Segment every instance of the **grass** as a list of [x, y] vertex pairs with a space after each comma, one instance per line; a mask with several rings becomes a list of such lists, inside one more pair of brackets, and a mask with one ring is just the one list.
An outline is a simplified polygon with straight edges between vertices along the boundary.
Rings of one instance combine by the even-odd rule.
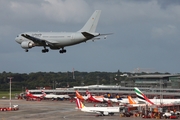
[[[2, 99], [2, 97], [6, 97], [6, 99], [9, 99], [10, 95], [9, 96], [9, 91], [0, 91], [0, 99]], [[11, 98], [14, 99], [16, 95], [18, 95], [23, 91], [11, 91]]]

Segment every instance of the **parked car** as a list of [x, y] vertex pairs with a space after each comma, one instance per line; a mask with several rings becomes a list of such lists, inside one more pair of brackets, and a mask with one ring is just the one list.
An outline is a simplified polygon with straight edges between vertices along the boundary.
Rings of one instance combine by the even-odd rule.
[[180, 111], [176, 111], [175, 113], [176, 115], [180, 115]]
[[176, 119], [179, 117], [174, 113], [171, 113], [167, 112], [163, 114], [164, 119], [165, 118]]

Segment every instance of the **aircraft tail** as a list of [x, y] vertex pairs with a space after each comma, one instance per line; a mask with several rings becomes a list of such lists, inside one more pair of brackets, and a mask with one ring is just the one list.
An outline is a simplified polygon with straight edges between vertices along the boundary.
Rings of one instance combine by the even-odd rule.
[[77, 98], [76, 100], [76, 104], [78, 109], [81, 109], [85, 107], [83, 103]]
[[135, 92], [138, 97], [138, 99], [145, 101], [153, 105], [155, 104], [147, 98], [137, 87], [133, 88], [135, 89]]
[[76, 93], [76, 97], [81, 100], [85, 100], [83, 98], [77, 90], [75, 91]]
[[88, 98], [92, 98], [92, 97], [91, 93], [87, 90], [86, 91], [86, 96], [87, 94]]
[[29, 95], [30, 93], [27, 88], [26, 90], [26, 94]]
[[46, 95], [47, 94], [43, 91], [41, 91], [42, 93], [42, 97], [45, 97]]
[[117, 100], [122, 100], [122, 99], [117, 93], [116, 96]]
[[75, 91], [76, 93], [77, 98], [79, 96], [81, 96], [77, 90]]
[[90, 93], [87, 89], [86, 91], [86, 95], [90, 95]]
[[80, 31], [79, 29], [79, 32], [86, 32], [91, 33], [95, 33], [96, 29], [99, 19], [101, 12], [101, 10], [96, 10], [89, 19]]
[[133, 97], [129, 96], [128, 97], [129, 104], [138, 104], [131, 98]]

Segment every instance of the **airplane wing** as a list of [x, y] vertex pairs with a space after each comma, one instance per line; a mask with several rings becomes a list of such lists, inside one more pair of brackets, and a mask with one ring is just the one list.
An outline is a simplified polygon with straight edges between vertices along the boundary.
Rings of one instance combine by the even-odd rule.
[[46, 40], [41, 39], [36, 37], [31, 36], [27, 34], [24, 34], [20, 35], [28, 39], [34, 41], [32, 42], [37, 43], [43, 45], [47, 45], [54, 46], [54, 43], [50, 42]]
[[23, 34], [20, 36], [22, 36], [30, 40], [31, 40], [36, 43], [42, 43], [40, 44], [44, 43], [45, 45], [45, 41], [41, 39], [31, 36], [27, 34]]

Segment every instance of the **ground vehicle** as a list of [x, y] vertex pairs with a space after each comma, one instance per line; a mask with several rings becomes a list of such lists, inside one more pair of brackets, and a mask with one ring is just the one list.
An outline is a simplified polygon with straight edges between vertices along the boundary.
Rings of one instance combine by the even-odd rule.
[[175, 113], [176, 115], [180, 115], [180, 111], [176, 111]]
[[179, 117], [174, 113], [167, 112], [163, 114], [164, 119], [165, 118], [176, 119]]

